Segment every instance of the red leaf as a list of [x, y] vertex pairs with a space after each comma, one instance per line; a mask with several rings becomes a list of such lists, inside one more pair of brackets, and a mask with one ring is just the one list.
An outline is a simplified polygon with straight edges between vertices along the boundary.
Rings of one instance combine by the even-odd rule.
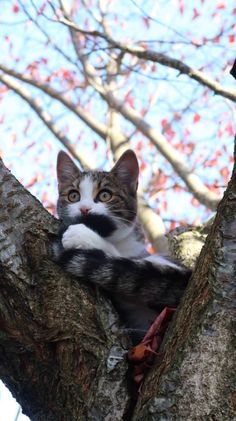
[[141, 343], [131, 349], [128, 354], [130, 360], [137, 362], [140, 362], [147, 358], [148, 356], [154, 352], [148, 344], [146, 345], [145, 343], [141, 342]]
[[130, 107], [134, 108], [134, 99], [132, 94], [130, 90], [129, 90], [125, 96], [125, 102], [129, 104], [130, 106]]
[[169, 124], [168, 120], [166, 119], [162, 119], [161, 121], [161, 125], [163, 129], [167, 129], [166, 128]]
[[176, 184], [173, 186], [173, 191], [177, 193], [182, 191], [182, 187], [180, 185]]
[[194, 116], [193, 121], [193, 123], [196, 123], [200, 121], [201, 117], [197, 112]]
[[13, 14], [14, 13], [18, 13], [20, 9], [19, 4], [16, 2], [15, 2], [12, 7]]
[[183, 0], [179, 0], [179, 10], [182, 15], [184, 11], [184, 1]]
[[200, 17], [200, 14], [196, 8], [194, 8], [193, 11], [193, 16], [192, 20], [195, 20], [199, 15]]
[[194, 207], [198, 207], [199, 205], [199, 201], [194, 197], [192, 197], [191, 202], [191, 203]]
[[146, 169], [147, 165], [145, 161], [143, 160], [142, 159], [140, 166], [140, 170], [141, 172]]
[[175, 229], [177, 225], [178, 224], [174, 221], [171, 221], [169, 230], [171, 231]]
[[229, 36], [228, 34], [228, 39], [229, 43], [234, 43], [235, 39], [235, 35], [234, 34], [230, 34]]
[[145, 16], [142, 17], [145, 27], [148, 29], [150, 26], [150, 21], [149, 17]]
[[229, 136], [233, 136], [234, 135], [234, 131], [233, 126], [231, 123], [228, 123], [225, 128], [225, 129]]
[[225, 6], [225, 2], [220, 2], [219, 4], [218, 2], [217, 9], [221, 10], [219, 9], [225, 9], [226, 5]]
[[204, 168], [209, 168], [217, 166], [218, 162], [217, 159], [213, 158], [215, 159], [207, 160], [203, 163], [205, 164], [203, 164]]
[[142, 382], [147, 371], [151, 366], [153, 362], [153, 357], [160, 355], [157, 352], [163, 339], [165, 332], [173, 314], [175, 311], [175, 309], [166, 307], [157, 317], [151, 325], [141, 343], [131, 349], [128, 353], [128, 357], [130, 361], [134, 363], [133, 377], [135, 382], [139, 387], [139, 391], [141, 386]]
[[224, 180], [225, 181], [227, 182], [228, 181], [230, 176], [230, 172], [228, 168], [227, 167], [223, 167], [220, 171], [220, 173]]
[[40, 7], [37, 12], [38, 15], [41, 15], [44, 11], [46, 7], [46, 2], [44, 2]]
[[175, 311], [175, 308], [165, 307], [161, 313], [159, 314], [150, 327], [147, 332], [145, 336], [142, 341], [142, 343], [148, 343], [148, 341], [152, 340], [154, 336], [160, 333], [160, 330], [162, 326], [163, 328], [163, 323], [167, 321], [167, 320], [170, 321], [170, 316], [172, 316]]

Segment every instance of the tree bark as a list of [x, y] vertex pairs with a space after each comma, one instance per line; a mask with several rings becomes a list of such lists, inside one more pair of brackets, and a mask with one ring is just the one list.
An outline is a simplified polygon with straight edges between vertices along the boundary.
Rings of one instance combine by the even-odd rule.
[[201, 252], [194, 276], [166, 336], [160, 353], [141, 390], [136, 406], [129, 395], [128, 367], [125, 357], [128, 341], [121, 331], [117, 318], [110, 304], [96, 291], [82, 285], [59, 269], [50, 258], [50, 237], [57, 231], [58, 221], [48, 214], [41, 204], [22, 187], [1, 162], [0, 169], [0, 277], [0, 376], [22, 406], [24, 411], [33, 421], [44, 420], [118, 420], [147, 421], [158, 420], [234, 420], [236, 412], [236, 394], [235, 309], [236, 225], [236, 173], [235, 169], [224, 197], [218, 208], [218, 212], [205, 245]]
[[50, 258], [50, 236], [58, 229], [58, 221], [54, 219], [30, 193], [25, 190], [4, 166], [1, 160], [0, 169], [0, 200], [1, 206], [0, 221], [0, 377], [22, 406], [23, 410], [33, 421], [82, 420], [121, 420], [128, 408], [128, 397], [126, 375], [127, 367], [125, 357], [126, 338], [121, 336], [118, 330], [117, 318], [110, 305], [99, 294], [80, 285], [57, 267]]
[[236, 257], [236, 170], [234, 167], [232, 179], [218, 208], [217, 214], [199, 258], [195, 273], [168, 333], [161, 349], [162, 357], [147, 378], [132, 421], [176, 420], [221, 420], [228, 421], [236, 419], [236, 335], [235, 331], [236, 321], [236, 286], [235, 281]]

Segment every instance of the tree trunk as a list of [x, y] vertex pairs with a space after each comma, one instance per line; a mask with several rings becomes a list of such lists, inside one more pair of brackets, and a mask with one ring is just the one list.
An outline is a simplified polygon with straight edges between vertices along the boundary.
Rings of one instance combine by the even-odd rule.
[[129, 381], [125, 353], [129, 340], [121, 333], [116, 315], [111, 306], [98, 292], [82, 285], [59, 269], [50, 259], [50, 237], [57, 230], [58, 222], [44, 210], [40, 203], [24, 189], [1, 163], [0, 168], [0, 271], [1, 275], [0, 290], [0, 376], [22, 406], [23, 410], [33, 421], [82, 420], [149, 420], [236, 420], [236, 384], [235, 321], [236, 289], [234, 281], [236, 257], [236, 177], [235, 170], [205, 245], [201, 253], [195, 273], [163, 344], [162, 351], [143, 386], [133, 415], [133, 402], [129, 394]]
[[234, 167], [233, 175], [223, 199], [219, 205], [216, 217], [201, 253], [194, 275], [188, 287], [182, 302], [162, 345], [162, 359], [157, 363], [147, 378], [132, 421], [177, 420], [214, 420], [219, 421], [236, 420], [236, 328], [236, 286], [235, 282], [236, 260], [236, 171]]
[[0, 376], [22, 406], [23, 410], [33, 421], [80, 420], [107, 420], [121, 419], [129, 407], [126, 376], [127, 366], [125, 356], [125, 343], [118, 330], [117, 318], [111, 307], [100, 294], [80, 285], [67, 274], [63, 273], [50, 259], [50, 236], [58, 229], [58, 223], [29, 192], [27, 192], [0, 162], [0, 200], [1, 206], [0, 223]]

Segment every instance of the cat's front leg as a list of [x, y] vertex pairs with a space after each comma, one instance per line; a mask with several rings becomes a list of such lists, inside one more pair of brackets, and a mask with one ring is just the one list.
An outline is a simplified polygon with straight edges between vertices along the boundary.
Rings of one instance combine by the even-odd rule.
[[83, 224], [76, 224], [74, 225], [70, 225], [64, 233], [62, 237], [62, 244], [65, 250], [72, 249], [98, 249], [103, 251], [107, 254], [111, 256], [115, 256], [117, 257], [121, 255], [114, 246], [110, 243], [104, 239], [98, 234]]

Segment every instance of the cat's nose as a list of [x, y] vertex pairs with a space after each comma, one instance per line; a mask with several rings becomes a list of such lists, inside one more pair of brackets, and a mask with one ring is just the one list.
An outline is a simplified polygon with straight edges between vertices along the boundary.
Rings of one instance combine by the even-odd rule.
[[81, 214], [84, 215], [88, 214], [88, 213], [91, 209], [90, 208], [82, 207], [81, 209], [80, 207]]

